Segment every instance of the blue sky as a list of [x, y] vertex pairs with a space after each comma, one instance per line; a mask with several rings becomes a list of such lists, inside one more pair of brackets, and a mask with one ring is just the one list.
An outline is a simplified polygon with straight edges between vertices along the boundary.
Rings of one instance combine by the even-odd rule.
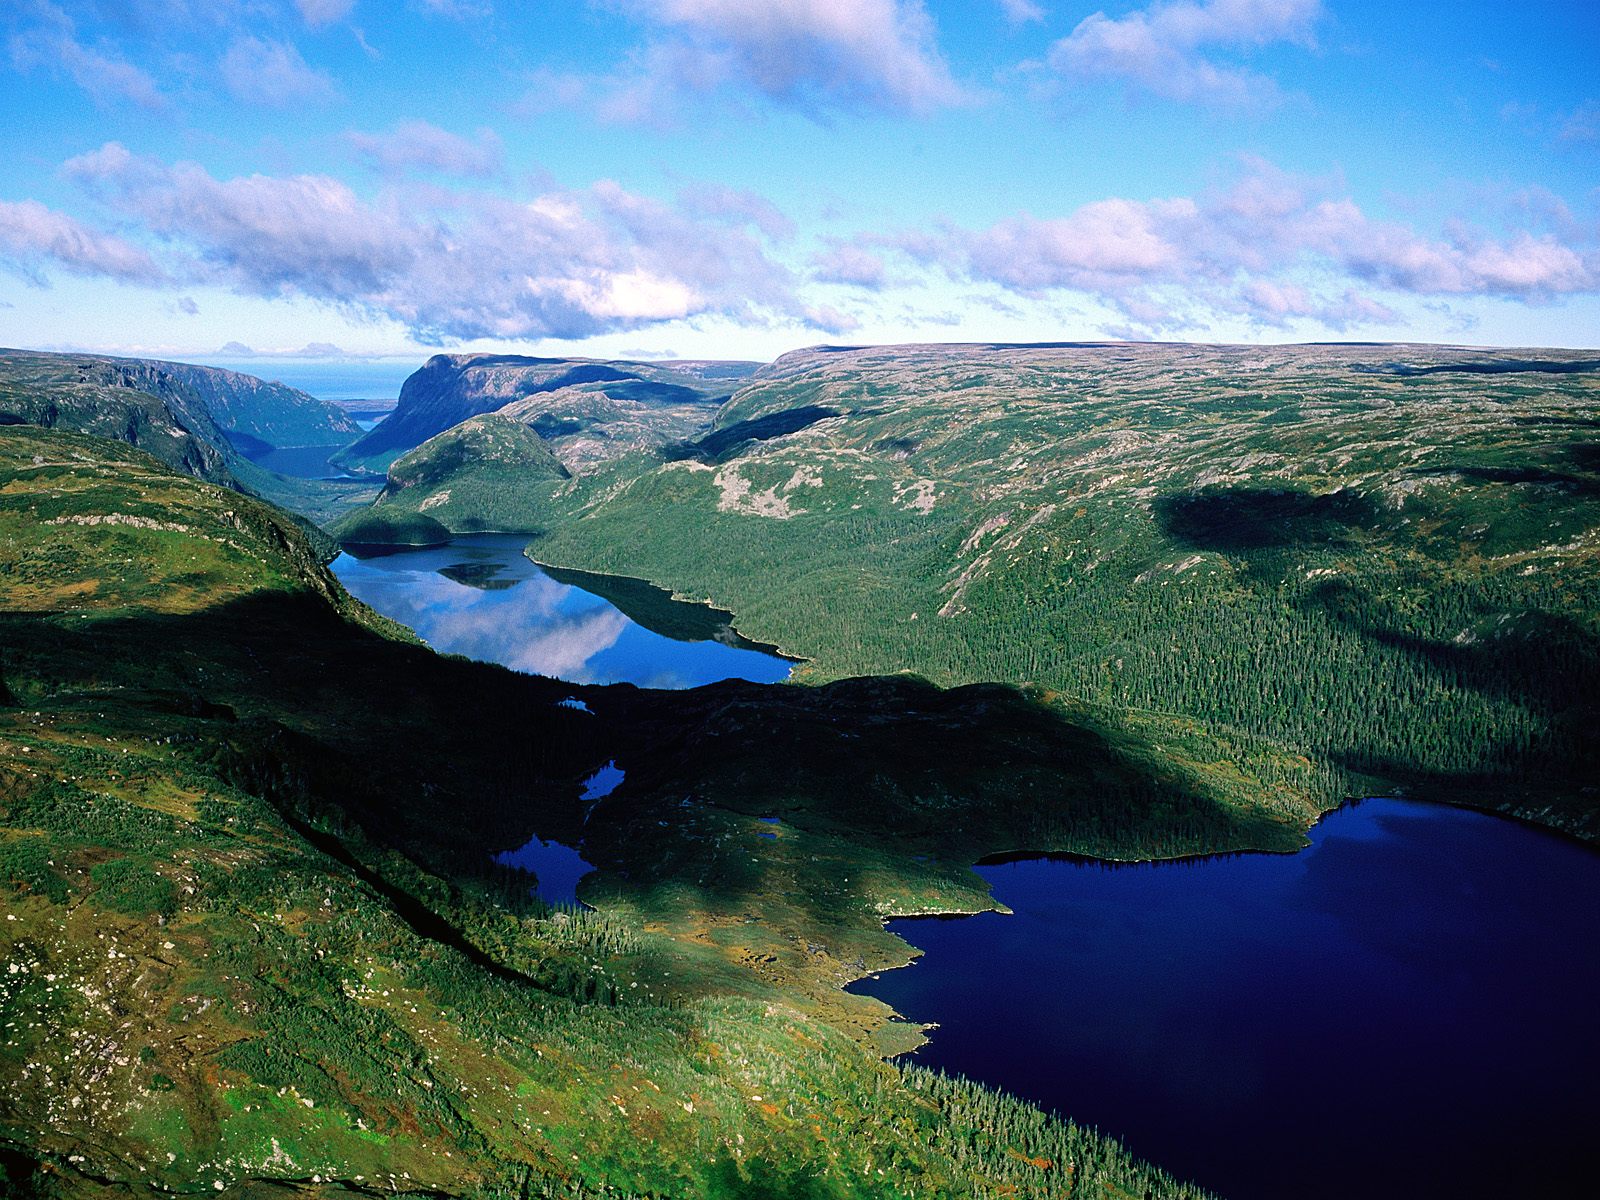
[[1582, 346], [1600, 345], [1600, 5], [1572, 3], [1381, 3], [1364, 0], [1167, 0], [1099, 5], [1050, 0], [397, 0], [15, 0], [0, 18], [0, 344], [211, 358], [303, 352], [414, 356], [440, 346], [554, 353], [768, 357], [815, 341], [1004, 340], [1116, 337], [1238, 341], [1345, 339]]

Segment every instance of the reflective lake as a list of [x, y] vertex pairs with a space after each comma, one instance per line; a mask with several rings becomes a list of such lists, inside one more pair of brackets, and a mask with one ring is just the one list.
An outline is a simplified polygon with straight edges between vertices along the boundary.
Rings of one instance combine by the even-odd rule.
[[[501, 864], [518, 867], [533, 873], [538, 881], [532, 891], [549, 904], [579, 905], [576, 892], [579, 882], [595, 868], [582, 857], [578, 849], [535, 836], [520, 848], [494, 855], [493, 860]], [[622, 783], [625, 773], [611, 760], [586, 780], [580, 798], [588, 805], [584, 822], [596, 806]]]
[[1134, 1152], [1235, 1200], [1595, 1195], [1594, 1139], [1600, 1107], [1600, 855], [1548, 834], [1478, 813], [1393, 800], [1370, 800], [1331, 815], [1312, 833], [1313, 847], [1290, 856], [1251, 855], [1117, 868], [1074, 860], [1035, 859], [978, 868], [1015, 914], [892, 922], [890, 928], [927, 952], [915, 965], [854, 985], [917, 1020], [940, 1023], [917, 1060], [1004, 1088], [1124, 1138]]
[[768, 648], [745, 640], [732, 630], [729, 615], [708, 607], [673, 600], [669, 594], [642, 581], [574, 572], [541, 570], [521, 552], [528, 539], [512, 535], [476, 535], [439, 547], [341, 553], [331, 567], [348, 591], [384, 615], [409, 627], [435, 649], [577, 683], [629, 683], [652, 688], [689, 688], [729, 678], [775, 683], [788, 677], [792, 664]]

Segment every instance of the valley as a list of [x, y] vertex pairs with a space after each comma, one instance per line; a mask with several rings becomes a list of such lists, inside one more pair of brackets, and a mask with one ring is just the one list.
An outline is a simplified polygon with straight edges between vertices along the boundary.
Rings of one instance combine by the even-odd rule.
[[[394, 411], [333, 458], [385, 477], [336, 482], [269, 475], [235, 451], [241, 415], [173, 372], [42, 355], [2, 357], [0, 452], [0, 776], [11, 975], [0, 992], [10, 1093], [0, 1106], [4, 1170], [44, 1195], [101, 1196], [147, 1187], [247, 1196], [340, 1190], [444, 1195], [1192, 1196], [1206, 1193], [1128, 1155], [1115, 1140], [994, 1090], [928, 1072], [908, 1050], [941, 1056], [938, 1006], [885, 1004], [920, 942], [899, 917], [1004, 911], [980, 859], [1051, 851], [1122, 863], [1304, 848], [1315, 824], [1351, 796], [1403, 793], [1506, 813], [1591, 843], [1600, 832], [1596, 779], [1600, 378], [1582, 353], [1414, 348], [1111, 345], [815, 347], [764, 366], [437, 356], [407, 384]], [[572, 899], [552, 906], [515, 852], [542, 844], [582, 854]], [[1366, 1195], [1419, 1195], [1399, 1144], [1356, 1170]], [[1094, 1105], [978, 1070], [975, 1074], [1077, 1118]]]

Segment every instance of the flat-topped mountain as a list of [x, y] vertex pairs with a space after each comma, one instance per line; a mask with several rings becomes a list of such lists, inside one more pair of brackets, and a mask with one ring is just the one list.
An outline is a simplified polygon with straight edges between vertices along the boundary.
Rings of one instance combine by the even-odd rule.
[[[433, 357], [406, 381], [393, 414], [339, 456], [342, 463], [368, 469], [383, 469], [400, 454], [468, 418], [517, 404], [531, 424], [547, 413], [547, 432], [568, 436], [593, 423], [595, 405], [631, 412], [636, 421], [646, 410], [656, 410], [680, 428], [696, 426], [685, 410], [703, 413], [707, 425], [714, 409], [760, 365], [748, 362], [674, 360], [660, 363], [480, 354]], [[576, 412], [566, 412], [556, 393], [575, 402]]]

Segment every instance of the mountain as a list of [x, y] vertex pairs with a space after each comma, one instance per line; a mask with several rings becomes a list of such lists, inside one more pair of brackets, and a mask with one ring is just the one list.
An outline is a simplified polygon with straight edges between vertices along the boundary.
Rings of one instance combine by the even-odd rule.
[[229, 485], [237, 483], [230, 466], [234, 457], [227, 435], [199, 394], [156, 363], [87, 356], [0, 350], [0, 424], [61, 428], [115, 439], [146, 450], [168, 465], [202, 479]]
[[149, 452], [168, 465], [193, 476], [265, 497], [322, 522], [371, 499], [375, 489], [368, 484], [292, 479], [253, 465], [244, 455], [279, 445], [315, 444], [296, 441], [272, 442], [270, 438], [324, 438], [327, 445], [347, 440], [360, 429], [341, 409], [298, 391], [226, 370], [157, 361], [0, 349], [0, 423], [70, 430], [116, 439]]
[[[885, 914], [995, 908], [970, 861], [1021, 844], [1122, 854], [1297, 845], [1314, 810], [1291, 805], [1288, 789], [1199, 760], [1170, 772], [1183, 732], [1162, 725], [1163, 750], [1101, 730], [1095, 712], [993, 685], [946, 692], [914, 679], [856, 680], [813, 689], [731, 683], [687, 693], [567, 685], [433, 653], [344, 594], [295, 523], [270, 505], [174, 471], [122, 442], [32, 426], [0, 428], [0, 931], [8, 971], [0, 975], [0, 1191], [48, 1200], [172, 1194], [622, 1197], [977, 1196], [1203, 1199], [1102, 1136], [982, 1088], [883, 1060], [920, 1032], [842, 984], [913, 956], [882, 924]], [[596, 864], [583, 909], [552, 909], [529, 896], [535, 877], [493, 860], [534, 837], [577, 839]], [[583, 797], [586, 778], [615, 757], [628, 777], [598, 810]]]
[[152, 364], [194, 390], [215, 420], [244, 449], [253, 449], [257, 443], [272, 447], [330, 446], [346, 444], [361, 434], [361, 428], [341, 407], [280, 383], [224, 369], [178, 363], [159, 362]]
[[173, 362], [91, 355], [0, 350], [0, 380], [11, 389], [25, 384], [36, 389], [126, 387], [174, 399], [181, 390], [188, 392], [179, 402], [190, 421], [201, 410], [225, 433], [246, 448], [340, 445], [356, 437], [362, 430], [341, 408], [293, 388], [225, 369]]
[[785, 356], [757, 372], [719, 409], [707, 431], [674, 446], [601, 464], [539, 508], [534, 555], [558, 566], [640, 577], [735, 612], [744, 634], [807, 658], [797, 677], [813, 681], [909, 670], [946, 687], [988, 681], [1035, 685], [1116, 711], [1172, 713], [1217, 737], [1230, 730], [1294, 748], [1341, 794], [1400, 790], [1514, 813], [1590, 837], [1600, 835], [1600, 807], [1587, 787], [1600, 770], [1600, 365], [1592, 352], [1472, 350], [1412, 345], [1246, 347], [1062, 344], [814, 348]]
[[[707, 424], [716, 406], [759, 366], [753, 362], [675, 361], [655, 363], [477, 354], [434, 356], [406, 381], [393, 414], [341, 454], [338, 461], [368, 470], [384, 470], [395, 457], [464, 420], [522, 402], [519, 410], [533, 424], [544, 411], [536, 398], [564, 391], [590, 405], [601, 401], [630, 408], [636, 418], [649, 409], [658, 409], [682, 425], [690, 411], [702, 413]], [[561, 422], [588, 420], [589, 412], [561, 412], [559, 403], [549, 413], [556, 432], [569, 435], [577, 429]]]
[[537, 532], [541, 513], [548, 507], [553, 489], [571, 475], [537, 432], [503, 411], [470, 418], [403, 454], [390, 465], [386, 484], [371, 508], [353, 510], [332, 531], [348, 542], [426, 544], [446, 540], [449, 532]]

